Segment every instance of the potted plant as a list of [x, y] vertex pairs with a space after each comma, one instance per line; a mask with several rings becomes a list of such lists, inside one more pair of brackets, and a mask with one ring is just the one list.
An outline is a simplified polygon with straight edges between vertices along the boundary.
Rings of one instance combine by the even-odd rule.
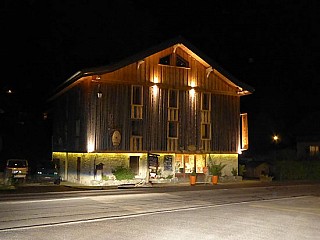
[[217, 184], [219, 176], [221, 176], [223, 168], [227, 165], [226, 164], [222, 164], [221, 162], [218, 164], [214, 163], [210, 163], [209, 166], [208, 165], [210, 175], [212, 175], [212, 182], [213, 184]]
[[231, 172], [234, 177], [238, 175], [238, 171], [237, 168], [232, 168]]
[[238, 169], [236, 168], [232, 168], [231, 172], [233, 176], [233, 181], [242, 181], [242, 179], [243, 177], [239, 175], [240, 173], [240, 168], [238, 173]]
[[196, 174], [195, 170], [193, 170], [190, 175], [190, 185], [194, 186], [196, 183]]

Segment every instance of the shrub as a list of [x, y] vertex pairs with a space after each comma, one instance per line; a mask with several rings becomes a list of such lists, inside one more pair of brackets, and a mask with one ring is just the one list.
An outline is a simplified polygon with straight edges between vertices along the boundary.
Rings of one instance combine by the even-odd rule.
[[245, 165], [240, 164], [239, 167], [239, 176], [244, 176], [245, 171], [246, 173]]
[[231, 172], [233, 176], [237, 176], [238, 172], [237, 173], [237, 168], [232, 168]]
[[135, 175], [132, 170], [126, 167], [122, 166], [119, 166], [115, 168], [112, 172], [114, 176], [115, 176], [117, 180], [127, 180], [134, 179]]
[[276, 179], [281, 180], [319, 180], [320, 178], [320, 162], [314, 161], [302, 161], [293, 160], [289, 161], [278, 161], [276, 162], [275, 171], [275, 175]]

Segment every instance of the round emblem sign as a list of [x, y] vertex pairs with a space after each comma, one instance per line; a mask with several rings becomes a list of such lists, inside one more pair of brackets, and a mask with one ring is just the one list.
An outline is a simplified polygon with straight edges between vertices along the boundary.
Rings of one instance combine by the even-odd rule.
[[113, 146], [119, 146], [121, 141], [121, 136], [120, 132], [116, 130], [116, 131], [113, 132], [112, 139]]

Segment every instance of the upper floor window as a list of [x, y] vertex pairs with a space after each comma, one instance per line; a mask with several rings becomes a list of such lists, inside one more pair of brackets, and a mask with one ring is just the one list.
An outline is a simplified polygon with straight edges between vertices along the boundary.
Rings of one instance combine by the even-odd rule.
[[205, 110], [210, 111], [211, 109], [211, 94], [209, 93], [202, 93], [201, 100], [201, 110]]
[[142, 86], [134, 85], [132, 86], [131, 97], [131, 119], [142, 119], [143, 117], [143, 88]]
[[171, 138], [178, 138], [178, 126], [179, 126], [178, 122], [170, 121], [168, 123], [168, 137]]
[[309, 146], [309, 150], [310, 156], [315, 156], [319, 155], [320, 151], [318, 150], [320, 150], [320, 146]]
[[140, 119], [140, 121], [138, 120], [133, 120], [132, 122], [131, 120], [132, 136], [142, 136], [142, 123]]
[[176, 57], [176, 66], [181, 67], [189, 67], [189, 65], [188, 61], [187, 61], [178, 55]]
[[164, 65], [170, 66], [171, 65], [179, 67], [183, 67], [188, 68], [189, 66], [189, 62], [180, 56], [179, 55], [171, 54], [161, 58], [160, 57], [159, 64]]
[[169, 90], [169, 98], [168, 100], [169, 108], [178, 108], [178, 98], [179, 94], [178, 90], [170, 89]]
[[133, 85], [132, 87], [132, 91], [131, 104], [136, 105], [144, 105], [142, 104], [143, 102], [143, 87], [141, 86]]
[[159, 63], [159, 64], [166, 65], [170, 65], [170, 56], [172, 55], [168, 55], [162, 58], [160, 58]]
[[209, 124], [201, 124], [201, 139], [210, 140], [211, 138], [211, 125]]

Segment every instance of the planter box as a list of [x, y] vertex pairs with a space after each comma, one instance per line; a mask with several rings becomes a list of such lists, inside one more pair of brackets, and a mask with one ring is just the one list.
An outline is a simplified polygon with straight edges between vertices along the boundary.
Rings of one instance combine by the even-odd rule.
[[241, 177], [243, 176], [220, 176], [218, 181], [223, 183], [234, 182], [241, 182], [243, 178]]

